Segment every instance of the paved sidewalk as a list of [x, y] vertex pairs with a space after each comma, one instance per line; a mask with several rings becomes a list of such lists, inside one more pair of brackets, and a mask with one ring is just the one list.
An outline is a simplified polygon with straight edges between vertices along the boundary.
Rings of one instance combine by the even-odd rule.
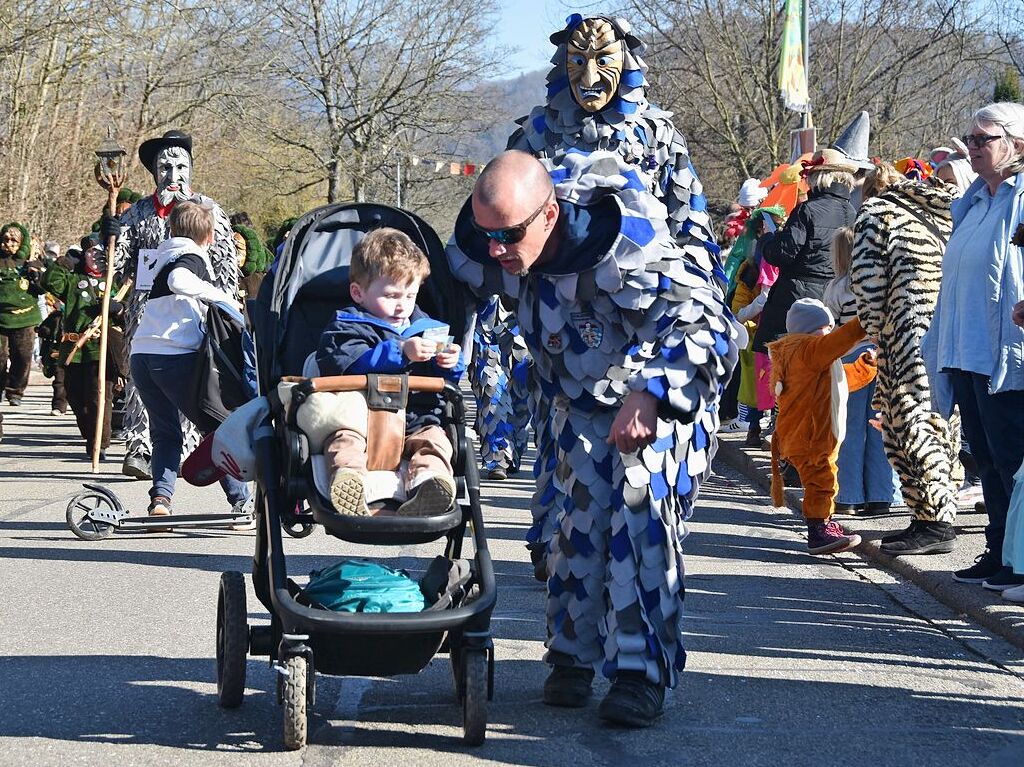
[[[913, 582], [959, 613], [965, 614], [1020, 648], [1024, 649], [1024, 605], [1011, 603], [1001, 598], [999, 593], [986, 590], [979, 585], [960, 584], [952, 580], [950, 572], [970, 565], [984, 549], [984, 528], [987, 521], [986, 515], [977, 513], [973, 507], [961, 509], [956, 524], [958, 540], [955, 551], [945, 555], [891, 557], [880, 550], [878, 539], [890, 532], [905, 528], [911, 519], [907, 507], [896, 507], [889, 515], [870, 518], [836, 515], [846, 528], [861, 535], [864, 541], [855, 551], [868, 560]], [[744, 446], [745, 432], [720, 434], [718, 461], [723, 461], [737, 469], [752, 482], [767, 491], [770, 485], [770, 455], [767, 449], [752, 449]], [[800, 513], [803, 492], [797, 488], [786, 488], [787, 505], [796, 513]]]
[[[66, 501], [92, 476], [71, 417], [50, 418], [48, 391], [34, 385], [21, 409], [1, 405], [6, 435], [0, 446], [0, 664], [0, 767], [132, 767], [139, 765], [314, 767], [461, 767], [465, 765], [590, 765], [819, 767], [823, 764], [1019, 767], [1024, 763], [1024, 653], [855, 553], [813, 558], [803, 550], [802, 523], [720, 462], [701, 496], [685, 545], [687, 667], [657, 726], [641, 732], [605, 728], [595, 712], [608, 682], [598, 682], [594, 702], [580, 711], [542, 706], [545, 588], [534, 580], [522, 539], [529, 523], [530, 474], [484, 485], [482, 494], [499, 592], [493, 619], [497, 665], [487, 744], [477, 749], [464, 747], [448, 662], [441, 654], [419, 675], [389, 679], [320, 677], [306, 750], [283, 751], [280, 710], [273, 697], [274, 676], [265, 659], [249, 658], [245, 703], [229, 712], [216, 706], [213, 661], [217, 583], [222, 570], [249, 571], [255, 536], [240, 531], [118, 535], [91, 544], [74, 538], [63, 524]], [[342, 543], [318, 531], [304, 540], [285, 539], [289, 572], [296, 578], [343, 557], [371, 554], [416, 572], [438, 551], [432, 545], [368, 549]], [[122, 446], [116, 445], [99, 478], [135, 509], [145, 501], [147, 484], [118, 476]], [[183, 509], [227, 509], [218, 488], [181, 487], [174, 500]], [[249, 621], [263, 624], [268, 618], [249, 588]]]

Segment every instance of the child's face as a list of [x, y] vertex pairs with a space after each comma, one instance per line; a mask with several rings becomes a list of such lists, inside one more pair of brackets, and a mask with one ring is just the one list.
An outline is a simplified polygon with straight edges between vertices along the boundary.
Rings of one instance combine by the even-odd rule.
[[403, 324], [410, 317], [415, 305], [421, 282], [416, 280], [402, 284], [389, 277], [381, 276], [364, 286], [351, 282], [350, 291], [353, 300], [372, 315], [393, 325]]

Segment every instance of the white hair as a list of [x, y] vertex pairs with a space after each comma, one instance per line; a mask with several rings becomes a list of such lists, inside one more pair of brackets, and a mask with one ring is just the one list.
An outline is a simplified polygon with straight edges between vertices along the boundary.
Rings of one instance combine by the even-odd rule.
[[812, 169], [808, 174], [806, 180], [809, 188], [813, 190], [822, 190], [827, 189], [833, 184], [839, 184], [850, 190], [854, 189], [855, 183], [854, 174], [844, 171], [815, 171]]
[[983, 123], [997, 126], [1003, 129], [1005, 136], [1001, 139], [1008, 151], [1007, 159], [994, 168], [998, 172], [1008, 170], [1015, 174], [1024, 171], [1024, 105], [1011, 102], [996, 102], [983, 107], [974, 113], [972, 117], [972, 125], [977, 126]]

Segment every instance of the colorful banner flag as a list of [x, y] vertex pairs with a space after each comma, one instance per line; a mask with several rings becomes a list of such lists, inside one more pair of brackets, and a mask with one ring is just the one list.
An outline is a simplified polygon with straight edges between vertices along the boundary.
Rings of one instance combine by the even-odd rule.
[[785, 107], [796, 112], [810, 112], [808, 77], [805, 66], [805, 53], [803, 35], [803, 14], [806, 13], [805, 0], [786, 0], [779, 72], [779, 83], [780, 93]]

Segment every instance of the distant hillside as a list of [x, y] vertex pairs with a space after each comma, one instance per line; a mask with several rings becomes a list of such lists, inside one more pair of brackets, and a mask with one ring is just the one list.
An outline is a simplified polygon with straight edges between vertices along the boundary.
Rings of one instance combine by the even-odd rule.
[[480, 116], [482, 131], [460, 142], [467, 157], [486, 161], [505, 149], [508, 137], [516, 128], [515, 120], [527, 115], [534, 106], [544, 103], [546, 97], [545, 80], [548, 69], [544, 68], [512, 79], [490, 82], [485, 87], [487, 96], [494, 106], [490, 114]]

